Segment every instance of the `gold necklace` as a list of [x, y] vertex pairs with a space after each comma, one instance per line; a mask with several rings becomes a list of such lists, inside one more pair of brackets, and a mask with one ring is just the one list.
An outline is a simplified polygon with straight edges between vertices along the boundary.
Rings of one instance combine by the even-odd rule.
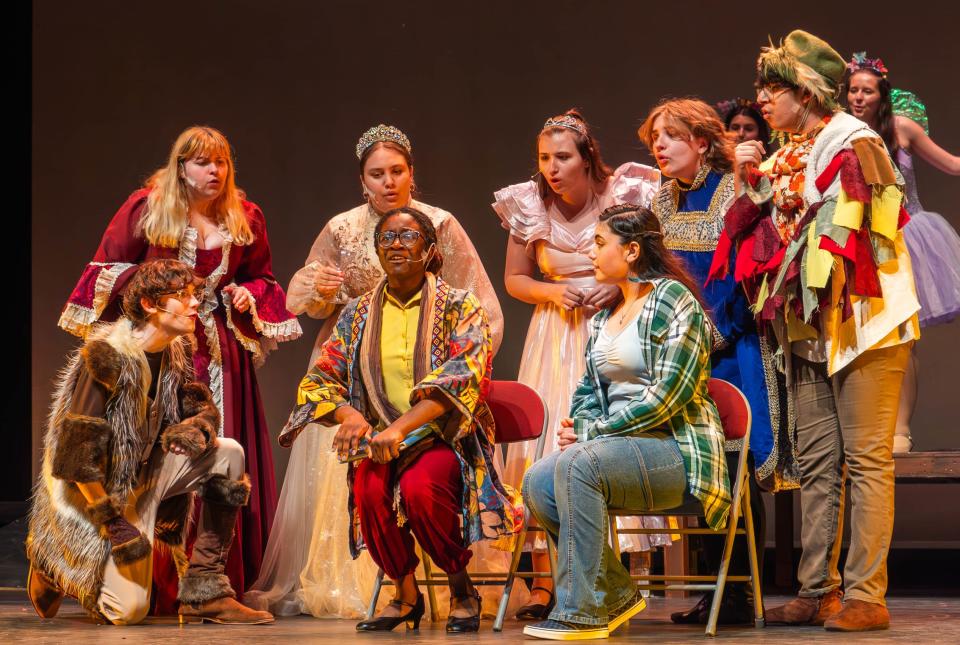
[[637, 302], [641, 302], [649, 293], [649, 288], [643, 292], [639, 294], [635, 300], [628, 304], [625, 303], [621, 308], [618, 318], [618, 325], [622, 327], [627, 314], [633, 309]]

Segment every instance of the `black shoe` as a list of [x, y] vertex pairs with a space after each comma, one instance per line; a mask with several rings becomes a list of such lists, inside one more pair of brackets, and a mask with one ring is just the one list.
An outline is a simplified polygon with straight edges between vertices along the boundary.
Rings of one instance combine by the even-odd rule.
[[699, 601], [690, 610], [675, 612], [670, 615], [671, 621], [676, 624], [706, 624], [709, 613], [710, 604], [713, 596], [712, 591], [701, 597]]
[[[754, 620], [752, 606], [745, 592], [739, 587], [728, 587], [725, 591], [719, 610], [717, 624], [722, 625], [735, 625], [752, 624]], [[707, 592], [694, 607], [684, 612], [674, 612], [670, 617], [672, 622], [679, 624], [695, 624], [704, 625], [708, 622], [710, 609], [713, 599], [713, 592]]]
[[424, 599], [422, 593], [418, 593], [416, 603], [412, 605], [399, 599], [392, 600], [390, 604], [399, 607], [406, 606], [412, 608], [405, 615], [389, 617], [380, 617], [368, 619], [361, 622], [356, 625], [356, 631], [390, 631], [403, 622], [407, 622], [407, 629], [417, 630], [425, 611]]
[[516, 620], [531, 620], [542, 621], [547, 619], [554, 606], [554, 602], [555, 598], [552, 590], [538, 586], [534, 586], [530, 591], [540, 590], [549, 593], [550, 599], [547, 604], [536, 603], [526, 605], [520, 608], [515, 615]]
[[[481, 597], [475, 588], [472, 596], [457, 597], [456, 599], [462, 601], [472, 597], [476, 600], [477, 608], [476, 615], [462, 618], [457, 618], [451, 615], [448, 618], [446, 625], [446, 633], [467, 633], [479, 631], [481, 611]], [[451, 601], [451, 613], [453, 607]]]

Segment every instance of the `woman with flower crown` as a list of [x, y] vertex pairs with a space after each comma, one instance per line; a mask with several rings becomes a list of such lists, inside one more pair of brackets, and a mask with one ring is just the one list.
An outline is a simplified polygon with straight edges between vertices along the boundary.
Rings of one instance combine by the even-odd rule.
[[[948, 221], [939, 214], [924, 210], [919, 200], [913, 160], [914, 154], [946, 174], [960, 175], [960, 156], [950, 154], [930, 138], [925, 105], [911, 92], [892, 88], [887, 76], [888, 71], [881, 59], [869, 59], [863, 51], [854, 54], [847, 66], [849, 72], [847, 101], [850, 112], [880, 134], [903, 175], [907, 200], [905, 205], [911, 219], [903, 229], [906, 244], [911, 256], [919, 301], [921, 306], [919, 317], [921, 328], [951, 321], [960, 313], [960, 237]], [[916, 352], [912, 352], [901, 393], [901, 400], [894, 443], [894, 453], [910, 452], [913, 444], [909, 424], [916, 402], [918, 390], [918, 364]]]
[[[329, 338], [343, 305], [373, 288], [384, 276], [373, 242], [373, 231], [383, 213], [407, 205], [427, 215], [436, 229], [440, 255], [453, 261], [445, 262], [440, 275], [449, 285], [475, 293], [488, 315], [494, 351], [499, 347], [503, 332], [503, 318], [499, 301], [473, 244], [453, 214], [411, 198], [416, 193], [412, 147], [406, 135], [395, 127], [381, 124], [364, 132], [356, 147], [364, 204], [330, 218], [317, 237], [302, 268], [293, 276], [287, 290], [287, 309], [324, 320], [307, 365], [313, 366], [322, 345]], [[331, 450], [337, 428], [312, 423], [301, 431], [280, 435], [280, 444], [292, 448], [277, 511], [260, 576], [245, 600], [257, 607], [269, 607], [279, 615], [311, 614], [318, 617], [358, 618], [366, 612], [378, 567], [365, 554], [354, 561], [349, 555], [347, 498], [343, 489], [347, 468]], [[471, 570], [492, 559], [501, 570], [508, 566], [507, 557], [481, 543], [475, 544]], [[494, 607], [499, 593], [489, 596], [486, 607]], [[495, 593], [494, 587], [483, 587], [483, 595]]]
[[[508, 292], [518, 300], [535, 305], [522, 355], [518, 380], [536, 389], [544, 399], [552, 421], [545, 437], [545, 456], [558, 450], [559, 420], [569, 416], [571, 396], [584, 370], [589, 318], [599, 310], [615, 304], [620, 296], [616, 286], [598, 284], [588, 254], [593, 247], [594, 233], [601, 211], [613, 205], [627, 203], [648, 207], [659, 186], [659, 171], [641, 164], [625, 163], [613, 171], [603, 162], [597, 142], [582, 115], [576, 109], [548, 119], [537, 136], [538, 173], [532, 181], [512, 185], [495, 192], [493, 208], [509, 233], [504, 283]], [[535, 620], [545, 618], [553, 604], [552, 580], [536, 579], [533, 583], [531, 602], [516, 615], [520, 619]], [[534, 457], [533, 446], [520, 445], [509, 449], [503, 480], [518, 489]], [[658, 544], [670, 543], [667, 536], [623, 536], [621, 545], [624, 551], [645, 551]], [[534, 569], [546, 571], [545, 542], [539, 538], [534, 544]], [[663, 525], [655, 517], [650, 521]]]

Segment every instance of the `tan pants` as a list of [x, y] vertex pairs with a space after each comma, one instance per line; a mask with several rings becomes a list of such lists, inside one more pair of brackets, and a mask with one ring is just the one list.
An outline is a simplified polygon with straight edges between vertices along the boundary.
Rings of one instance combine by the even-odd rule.
[[[901, 387], [912, 343], [868, 351], [834, 376], [828, 378], [825, 364], [815, 363], [793, 356], [793, 391], [796, 398], [798, 459], [801, 471], [802, 553], [798, 569], [801, 597], [818, 597], [845, 584], [845, 597], [883, 605], [887, 586], [886, 562], [892, 535], [894, 515], [894, 466], [892, 447]], [[851, 534], [848, 554], [842, 580], [838, 568], [843, 524], [846, 476], [851, 484]]]
[[[213, 475], [223, 475], [231, 479], [240, 479], [244, 473], [244, 451], [239, 443], [230, 438], [219, 438], [217, 447], [194, 461], [186, 456], [163, 452], [159, 447], [155, 447], [147, 464], [141, 472], [141, 480], [129, 498], [124, 513], [127, 520], [142, 531], [153, 544], [154, 526], [158, 507], [163, 500], [199, 489], [204, 482]], [[98, 610], [113, 624], [126, 625], [140, 623], [149, 611], [152, 580], [152, 557], [148, 557], [129, 565], [118, 566], [110, 556], [105, 567], [102, 587], [97, 603]]]

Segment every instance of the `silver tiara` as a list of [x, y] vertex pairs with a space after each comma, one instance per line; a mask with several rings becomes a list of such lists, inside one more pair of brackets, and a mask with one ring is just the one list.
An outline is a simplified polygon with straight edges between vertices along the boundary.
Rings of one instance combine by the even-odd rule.
[[367, 130], [360, 138], [356, 146], [356, 155], [359, 160], [365, 151], [371, 146], [376, 143], [386, 141], [393, 142], [403, 147], [408, 153], [412, 152], [410, 141], [405, 134], [394, 126], [380, 124]]
[[558, 117], [552, 117], [546, 120], [543, 127], [543, 130], [553, 127], [560, 127], [573, 130], [584, 136], [587, 136], [586, 129], [582, 121], [571, 115], [563, 115]]

